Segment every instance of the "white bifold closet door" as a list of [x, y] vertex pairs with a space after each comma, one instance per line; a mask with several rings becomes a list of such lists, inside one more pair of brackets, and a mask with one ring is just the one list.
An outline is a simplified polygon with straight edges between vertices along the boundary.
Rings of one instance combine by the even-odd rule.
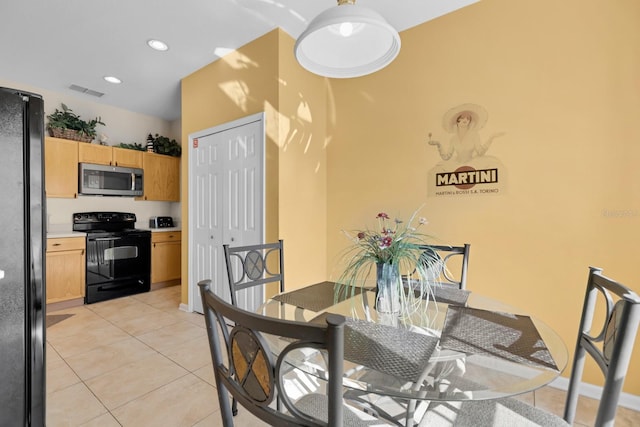
[[[197, 284], [200, 280], [211, 279], [213, 291], [230, 302], [226, 265], [222, 245], [239, 246], [262, 243], [264, 239], [264, 151], [265, 147], [264, 124], [264, 113], [251, 116], [195, 133], [189, 136], [189, 309], [203, 313], [202, 302]], [[254, 312], [263, 301], [265, 291], [260, 287], [242, 291], [238, 296], [238, 306]]]

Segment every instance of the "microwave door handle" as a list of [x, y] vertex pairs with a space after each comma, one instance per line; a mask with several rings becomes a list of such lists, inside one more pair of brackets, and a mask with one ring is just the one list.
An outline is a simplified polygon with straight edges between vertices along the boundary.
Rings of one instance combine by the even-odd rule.
[[131, 191], [135, 191], [135, 173], [132, 172], [131, 175]]

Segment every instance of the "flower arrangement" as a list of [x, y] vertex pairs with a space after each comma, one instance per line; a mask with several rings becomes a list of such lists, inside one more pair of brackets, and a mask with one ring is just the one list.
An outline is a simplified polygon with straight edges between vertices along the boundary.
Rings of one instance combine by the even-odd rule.
[[[407, 305], [413, 305], [413, 298], [427, 298], [431, 290], [430, 285], [443, 268], [443, 261], [428, 247], [427, 240], [429, 236], [421, 232], [421, 228], [429, 224], [423, 216], [416, 219], [417, 210], [407, 222], [397, 219], [391, 220], [388, 214], [381, 212], [376, 215], [377, 229], [368, 229], [349, 232], [343, 231], [353, 244], [344, 252], [345, 268], [337, 282], [353, 290], [359, 286], [364, 286], [374, 267], [376, 272], [376, 288], [380, 288], [381, 278], [391, 282], [397, 289], [405, 312]], [[417, 284], [413, 292], [404, 292], [401, 274], [416, 277], [412, 283]]]
[[358, 231], [354, 238], [347, 232], [344, 233], [350, 237], [354, 244], [352, 248], [354, 259], [360, 262], [372, 261], [378, 263], [390, 263], [395, 264], [407, 258], [411, 259], [417, 248], [420, 244], [424, 244], [424, 236], [418, 232], [419, 228], [429, 222], [423, 217], [419, 217], [417, 227], [413, 227], [411, 224], [414, 219], [415, 214], [406, 225], [401, 219], [394, 219], [392, 225], [389, 215], [382, 212], [377, 214], [376, 218], [379, 226], [377, 230], [370, 230]]

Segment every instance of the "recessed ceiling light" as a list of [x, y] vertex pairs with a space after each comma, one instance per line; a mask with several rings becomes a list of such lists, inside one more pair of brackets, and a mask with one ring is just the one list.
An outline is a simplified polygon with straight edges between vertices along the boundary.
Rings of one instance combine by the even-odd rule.
[[167, 44], [159, 40], [151, 39], [147, 41], [147, 44], [152, 48], [159, 51], [167, 51], [169, 48]]
[[114, 76], [106, 76], [105, 75], [104, 80], [110, 83], [116, 84], [120, 84], [122, 81], [118, 78]]

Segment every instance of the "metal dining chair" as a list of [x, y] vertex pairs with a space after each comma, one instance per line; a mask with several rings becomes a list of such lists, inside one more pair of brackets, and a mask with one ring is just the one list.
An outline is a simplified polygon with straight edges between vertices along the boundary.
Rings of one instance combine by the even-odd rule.
[[[239, 293], [246, 289], [271, 283], [278, 283], [280, 293], [284, 292], [284, 273], [283, 240], [277, 242], [245, 246], [231, 247], [227, 244], [223, 245], [226, 266], [232, 304], [237, 306]], [[255, 308], [243, 306], [248, 309]]]
[[[466, 286], [470, 249], [470, 244], [466, 243], [460, 246], [444, 245], [422, 245], [418, 248], [423, 251], [418, 262], [424, 263], [429, 277], [427, 277], [431, 286], [431, 292], [423, 295], [439, 300], [446, 300], [455, 296], [455, 293], [469, 293], [465, 290]], [[377, 416], [392, 424], [409, 426], [413, 421], [417, 406], [425, 406], [424, 402], [381, 396], [367, 392], [353, 391], [346, 394], [350, 399]], [[450, 356], [452, 369], [454, 369], [459, 360], [464, 358], [464, 354], [456, 353]], [[402, 278], [406, 286], [412, 286], [410, 276], [406, 276]]]
[[[602, 269], [590, 267], [576, 347], [563, 418], [556, 416], [512, 398], [481, 401], [447, 402], [432, 402], [420, 424], [426, 426], [445, 426], [460, 425], [491, 426], [496, 425], [498, 418], [503, 425], [567, 426], [574, 422], [584, 364], [587, 355], [592, 357], [604, 375], [604, 384], [595, 422], [595, 427], [609, 427], [614, 425], [617, 405], [629, 364], [640, 321], [640, 298], [638, 294], [621, 284], [602, 275]], [[593, 325], [596, 314], [597, 299], [604, 299], [604, 310], [603, 323], [597, 326]]]
[[434, 279], [437, 284], [452, 285], [456, 286], [460, 289], [466, 289], [467, 274], [470, 250], [470, 244], [465, 243], [463, 246], [441, 245], [424, 245], [419, 248], [424, 249], [423, 257], [428, 260], [434, 258], [441, 260], [441, 263], [429, 263], [438, 266], [438, 271], [434, 272]]
[[[234, 425], [228, 394], [257, 417], [271, 425], [286, 426], [364, 426], [378, 424], [377, 420], [361, 412], [345, 407], [342, 398], [342, 383], [344, 356], [344, 316], [328, 315], [325, 324], [293, 322], [264, 316], [243, 310], [226, 302], [212, 292], [210, 279], [198, 283], [201, 294], [223, 425], [227, 427]], [[284, 371], [288, 356], [305, 347], [327, 352], [327, 365], [326, 394], [308, 393], [296, 400], [287, 393], [284, 381]], [[278, 337], [284, 347], [275, 359], [264, 334]], [[287, 412], [273, 408], [272, 402], [277, 398], [285, 405]], [[234, 326], [228, 326], [229, 320]], [[223, 354], [227, 355], [227, 363]]]
[[[284, 292], [284, 274], [283, 239], [275, 243], [271, 243], [231, 247], [227, 244], [223, 245], [231, 302], [234, 306], [238, 306], [239, 295], [244, 291], [245, 297], [242, 307], [248, 309], [256, 308], [251, 306], [250, 295], [246, 295], [246, 290], [253, 287], [262, 286], [269, 283], [278, 283], [280, 293]], [[233, 415], [237, 415], [237, 401], [233, 399], [232, 407]], [[275, 263], [277, 267], [277, 271], [273, 269]]]

